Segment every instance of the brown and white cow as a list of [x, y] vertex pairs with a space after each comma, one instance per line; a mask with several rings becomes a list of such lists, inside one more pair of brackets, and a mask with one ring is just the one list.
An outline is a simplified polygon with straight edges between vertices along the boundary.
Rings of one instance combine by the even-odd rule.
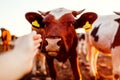
[[77, 28], [80, 26], [83, 26], [85, 23], [87, 21], [92, 24], [97, 17], [97, 15], [95, 13], [91, 12], [86, 13], [81, 15], [81, 17], [79, 17], [79, 21], [78, 21], [76, 16], [82, 12], [83, 12], [83, 10], [79, 11], [70, 10], [63, 8], [59, 8], [40, 14], [41, 13], [31, 12], [27, 12], [25, 16], [28, 21], [32, 24], [32, 28], [37, 31], [38, 34], [41, 34], [42, 32], [43, 43], [42, 41], [40, 49], [44, 54], [45, 52], [47, 62], [49, 69], [50, 75], [53, 80], [56, 80], [56, 73], [57, 71], [55, 70], [54, 63], [53, 64], [54, 59], [56, 59], [61, 62], [66, 62], [67, 59], [69, 59], [73, 73], [74, 77], [75, 80], [79, 80], [83, 78], [80, 78], [80, 72], [78, 60], [77, 51], [78, 38], [76, 33], [75, 30]]
[[[98, 16], [98, 17], [94, 23], [92, 25], [93, 29], [89, 32], [86, 33], [86, 38], [88, 50], [88, 56], [90, 63], [90, 71], [93, 76], [96, 76], [97, 72], [97, 68], [96, 65], [98, 53], [110, 54], [111, 53], [112, 58], [112, 62], [113, 72], [112, 70], [113, 76], [113, 80], [119, 80], [120, 78], [120, 61], [119, 63], [120, 59], [120, 13], [114, 12], [117, 14], [111, 15], [106, 15]], [[89, 24], [85, 25], [88, 26], [92, 26]]]

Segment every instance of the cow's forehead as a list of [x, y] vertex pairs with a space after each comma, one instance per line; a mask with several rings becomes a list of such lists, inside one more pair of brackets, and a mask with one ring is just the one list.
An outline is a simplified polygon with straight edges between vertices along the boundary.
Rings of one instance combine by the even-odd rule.
[[72, 11], [73, 10], [69, 10], [64, 8], [59, 8], [57, 9], [51, 10], [49, 14], [53, 15], [55, 18], [56, 19], [58, 19], [63, 16], [63, 15], [67, 13], [71, 13]]

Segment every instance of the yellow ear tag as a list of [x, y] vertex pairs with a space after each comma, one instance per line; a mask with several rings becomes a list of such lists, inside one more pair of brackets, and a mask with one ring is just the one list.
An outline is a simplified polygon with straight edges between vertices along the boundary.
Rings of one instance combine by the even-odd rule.
[[92, 29], [92, 24], [91, 24], [87, 21], [83, 27], [87, 33], [89, 31]]
[[32, 25], [36, 27], [40, 27], [40, 25], [37, 20], [34, 20], [32, 23]]

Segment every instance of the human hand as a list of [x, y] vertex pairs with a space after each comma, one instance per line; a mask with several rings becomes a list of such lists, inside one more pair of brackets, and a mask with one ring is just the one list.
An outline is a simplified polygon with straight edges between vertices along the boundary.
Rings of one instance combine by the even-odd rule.
[[[35, 56], [37, 54], [38, 48], [40, 45], [41, 40], [42, 42], [41, 35], [35, 33], [37, 32], [34, 31], [32, 32], [31, 33], [18, 38], [15, 42], [15, 47], [10, 51], [6, 52], [1, 55], [0, 56], [0, 65], [1, 63], [0, 70], [0, 80], [18, 80], [26, 74], [30, 72], [33, 66], [34, 55]], [[13, 73], [8, 73], [11, 72]]]
[[[33, 56], [37, 53], [38, 49], [38, 48], [40, 45], [41, 40], [42, 42], [41, 35], [35, 33], [37, 32], [35, 31], [31, 32], [30, 34], [26, 35], [23, 36], [18, 38], [15, 42], [15, 48], [13, 49], [21, 51], [21, 53], [27, 54], [29, 54]], [[25, 53], [25, 52], [26, 52], [27, 53]], [[33, 54], [31, 54], [31, 53], [32, 53]]]
[[20, 62], [15, 62], [20, 64], [18, 65], [22, 65], [19, 67], [17, 67], [19, 74], [15, 74], [18, 75], [20, 78], [21, 76], [19, 75], [24, 75], [31, 71], [32, 70], [34, 58], [38, 51], [38, 48], [40, 45], [41, 40], [42, 42], [41, 35], [35, 33], [37, 32], [34, 31], [30, 33], [31, 34], [25, 35], [23, 36], [18, 38], [15, 42], [14, 53], [15, 55], [16, 53], [17, 57], [20, 57], [16, 60]]

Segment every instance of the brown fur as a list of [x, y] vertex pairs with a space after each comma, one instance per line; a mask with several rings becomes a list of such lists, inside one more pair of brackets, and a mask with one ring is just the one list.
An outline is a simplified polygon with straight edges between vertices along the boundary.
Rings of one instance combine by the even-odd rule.
[[5, 29], [1, 29], [2, 34], [1, 35], [3, 46], [3, 50], [5, 51], [7, 51], [11, 48], [9, 47], [11, 40], [11, 35], [9, 31]]
[[[73, 15], [71, 11], [71, 13], [67, 13], [63, 15], [63, 16], [58, 19], [56, 19], [55, 20], [54, 15], [49, 14], [49, 13], [45, 15], [44, 16], [34, 12], [30, 12], [26, 14], [26, 19], [32, 24], [33, 21], [36, 20], [37, 20], [40, 25], [41, 25], [40, 28], [35, 27], [37, 26], [31, 25], [34, 27], [34, 31], [35, 30], [39, 33], [41, 33], [41, 29], [43, 29], [44, 35], [42, 34], [43, 41], [41, 45], [42, 47], [40, 48], [42, 52], [44, 52], [46, 56], [47, 63], [49, 68], [50, 75], [53, 80], [56, 80], [56, 75], [57, 77], [56, 73], [57, 71], [55, 69], [54, 63], [53, 63], [55, 58], [56, 59], [61, 62], [65, 62], [68, 58], [69, 59], [73, 73], [74, 77], [75, 80], [80, 80], [80, 70], [78, 65], [79, 65], [78, 61], [77, 50], [78, 39], [77, 35], [75, 31], [75, 28], [78, 28], [79, 26], [80, 21], [79, 20], [75, 20], [74, 15]], [[48, 39], [52, 39], [50, 40], [58, 39], [62, 39], [56, 43], [60, 48], [60, 50], [56, 52], [54, 52], [58, 54], [54, 56], [49, 55], [49, 51], [46, 51], [46, 46], [48, 45], [48, 41], [45, 40]], [[91, 18], [92, 18], [94, 14], [95, 18], [94, 16], [95, 20], [96, 18], [97, 17], [95, 13], [90, 13], [88, 16], [88, 14], [83, 18], [81, 19], [87, 19], [83, 21], [87, 21], [92, 20], [87, 18]], [[89, 17], [90, 15], [91, 14], [92, 14], [91, 17]], [[94, 21], [93, 19], [92, 21]], [[81, 24], [80, 25], [81, 27]]]

